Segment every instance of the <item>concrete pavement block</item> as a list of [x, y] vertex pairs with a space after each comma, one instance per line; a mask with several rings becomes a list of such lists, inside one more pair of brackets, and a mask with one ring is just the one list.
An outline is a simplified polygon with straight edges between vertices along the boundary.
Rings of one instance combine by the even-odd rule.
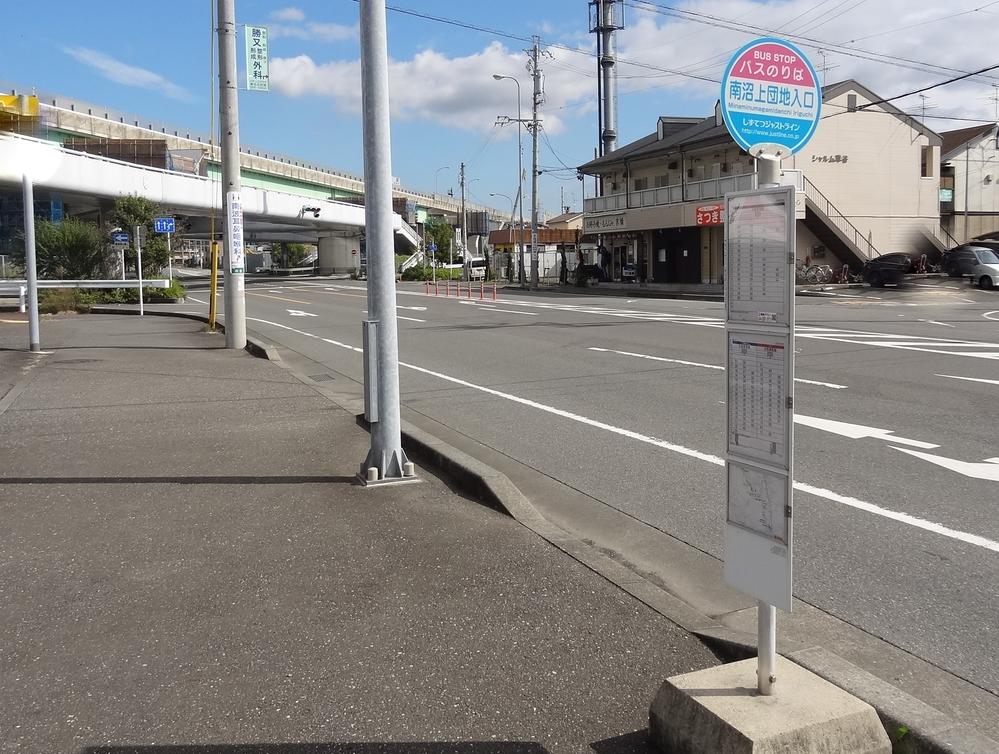
[[891, 754], [890, 742], [874, 708], [789, 660], [777, 656], [775, 695], [766, 697], [757, 692], [755, 658], [669, 678], [661, 687], [650, 709], [650, 736], [657, 749], [669, 754]]

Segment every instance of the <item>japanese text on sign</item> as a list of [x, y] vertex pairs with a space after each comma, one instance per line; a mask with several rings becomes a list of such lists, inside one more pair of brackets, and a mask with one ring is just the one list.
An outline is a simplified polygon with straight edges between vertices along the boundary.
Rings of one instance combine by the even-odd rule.
[[729, 282], [726, 298], [729, 319], [748, 324], [787, 324], [789, 320], [787, 297], [788, 277], [788, 259], [793, 249], [790, 235], [793, 231], [793, 220], [789, 228], [787, 209], [789, 203], [793, 208], [793, 189], [789, 187], [783, 191], [759, 195], [732, 196], [728, 199], [727, 252], [726, 276]]
[[246, 73], [247, 89], [253, 91], [269, 91], [269, 66], [267, 32], [266, 27], [252, 26], [245, 26]]
[[721, 225], [723, 222], [723, 207], [720, 205], [709, 205], [707, 206], [697, 207], [695, 211], [695, 220], [697, 226], [706, 226]]
[[747, 45], [737, 52], [729, 62], [722, 80], [721, 101], [723, 117], [733, 138], [743, 148], [755, 155], [762, 151], [774, 156], [788, 156], [800, 150], [814, 133], [820, 115], [822, 94], [815, 71], [809, 62], [793, 45], [778, 39], [761, 39]]
[[227, 192], [226, 201], [229, 222], [228, 231], [228, 259], [230, 273], [239, 274], [244, 273], [245, 263], [245, 258], [243, 242], [243, 218], [240, 192]]

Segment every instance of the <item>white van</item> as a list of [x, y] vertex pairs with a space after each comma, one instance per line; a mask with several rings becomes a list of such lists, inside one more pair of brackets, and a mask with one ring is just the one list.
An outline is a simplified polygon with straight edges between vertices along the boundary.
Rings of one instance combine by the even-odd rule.
[[467, 279], [471, 281], [485, 280], [486, 276], [487, 264], [484, 257], [469, 257], [465, 264]]

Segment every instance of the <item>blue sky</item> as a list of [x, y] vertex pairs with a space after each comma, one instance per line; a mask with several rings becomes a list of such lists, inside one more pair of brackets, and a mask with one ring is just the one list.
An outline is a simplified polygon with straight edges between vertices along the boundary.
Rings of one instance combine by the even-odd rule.
[[[990, 29], [995, 29], [999, 3], [966, 0], [946, 9], [900, 0], [701, 0], [672, 4], [626, 0], [626, 27], [619, 40], [622, 57], [651, 67], [621, 66], [620, 140], [622, 144], [651, 132], [659, 115], [707, 115], [717, 99], [717, 85], [697, 78], [665, 74], [663, 68], [716, 79], [730, 51], [760, 34], [752, 29], [727, 27], [749, 24], [830, 44], [822, 55], [815, 44], [805, 50], [830, 82], [853, 76], [886, 97], [988, 65], [981, 53], [993, 48]], [[215, 0], [177, 0], [172, 4], [104, 0], [86, 13], [75, 3], [51, 0], [44, 15], [30, 3], [4, 3], [4, 48], [0, 78], [8, 86], [33, 87], [207, 133], [210, 121], [210, 13]], [[492, 80], [492, 73], [516, 76], [521, 82], [524, 112], [528, 112], [530, 83], [522, 41], [388, 11], [393, 111], [393, 173], [408, 187], [426, 190], [457, 188], [457, 167], [466, 161], [472, 199], [504, 209], [510, 202], [489, 193], [516, 193], [516, 127], [494, 127], [496, 115], [517, 115], [514, 83]], [[267, 25], [271, 31], [272, 92], [240, 94], [242, 142], [357, 173], [362, 172], [358, 73], [357, 3], [352, 0], [236, 0], [238, 23]], [[399, 6], [523, 37], [537, 34], [555, 47], [545, 63], [546, 99], [540, 165], [554, 170], [541, 176], [542, 209], [557, 214], [563, 190], [568, 206], [581, 207], [581, 184], [560, 163], [573, 167], [591, 158], [596, 140], [596, 82], [585, 0], [508, 0], [504, 4], [450, 0], [395, 0]], [[940, 130], [971, 125], [935, 116], [992, 119], [996, 79], [980, 77], [927, 93], [928, 126]], [[664, 10], [665, 5], [707, 15], [679, 17]], [[924, 102], [912, 97], [897, 104], [918, 113]], [[530, 165], [529, 138], [525, 131], [525, 168]]]

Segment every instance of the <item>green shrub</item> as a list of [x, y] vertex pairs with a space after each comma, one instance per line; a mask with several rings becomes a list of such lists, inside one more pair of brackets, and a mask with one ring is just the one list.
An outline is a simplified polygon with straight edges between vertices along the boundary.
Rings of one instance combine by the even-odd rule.
[[[93, 289], [61, 288], [59, 289], [42, 289], [39, 293], [39, 309], [44, 313], [55, 313], [63, 311], [89, 311], [90, 306], [108, 304], [135, 304], [139, 302], [138, 288]], [[143, 287], [144, 302], [153, 303], [159, 301], [179, 299], [185, 297], [186, 289], [175, 279], [167, 289]]]

